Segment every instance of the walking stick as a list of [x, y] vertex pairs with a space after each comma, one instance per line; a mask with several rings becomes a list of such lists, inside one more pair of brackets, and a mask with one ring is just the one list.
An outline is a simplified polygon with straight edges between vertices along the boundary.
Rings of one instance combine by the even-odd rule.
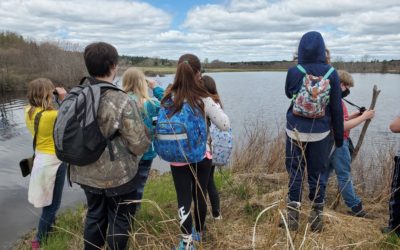
[[[366, 132], [371, 121], [369, 118], [364, 124], [361, 132], [356, 146], [352, 155], [352, 163], [355, 158], [356, 158], [358, 154], [364, 139]], [[375, 107], [377, 99], [381, 91], [380, 89], [379, 91], [376, 85], [374, 85], [373, 90], [372, 100], [369, 109], [372, 110], [375, 108]], [[335, 210], [339, 204], [340, 202], [341, 190], [338, 189], [335, 201], [334, 202], [331, 207], [331, 208]]]
[[[353, 159], [355, 159], [356, 158], [358, 154], [364, 139], [366, 132], [371, 121], [369, 118], [364, 124], [358, 141], [353, 153], [352, 158]], [[380, 95], [381, 90], [378, 90], [377, 86], [375, 85], [374, 84], [373, 90], [373, 94], [371, 104], [369, 109], [372, 110], [375, 108], [376, 103], [379, 93]]]

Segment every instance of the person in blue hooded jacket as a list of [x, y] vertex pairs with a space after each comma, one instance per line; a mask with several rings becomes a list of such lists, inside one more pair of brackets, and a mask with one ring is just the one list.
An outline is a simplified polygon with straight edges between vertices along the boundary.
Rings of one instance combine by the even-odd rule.
[[[287, 137], [286, 146], [286, 166], [289, 176], [289, 187], [287, 209], [287, 217], [289, 229], [293, 230], [297, 230], [299, 226], [299, 211], [301, 203], [303, 182], [305, 175], [305, 167], [307, 170], [307, 178], [309, 186], [309, 198], [312, 202], [312, 208], [309, 219], [311, 224], [312, 231], [320, 232], [323, 227], [323, 222], [322, 213], [324, 205], [324, 200], [326, 183], [323, 182], [320, 177], [326, 168], [329, 162], [329, 156], [332, 145], [332, 135], [336, 147], [341, 147], [343, 143], [343, 113], [341, 103], [341, 92], [338, 74], [328, 63], [325, 44], [323, 38], [320, 33], [314, 31], [304, 34], [300, 41], [297, 54], [298, 58], [298, 63], [303, 70], [303, 72], [297, 66], [289, 68], [287, 75], [285, 87], [286, 96], [292, 101], [286, 115], [287, 119], [286, 130]], [[308, 74], [315, 76], [326, 76], [329, 81], [330, 88], [329, 97], [329, 101], [325, 108], [325, 115], [317, 118], [307, 118], [294, 113], [293, 110], [293, 102], [303, 85], [304, 71]]]

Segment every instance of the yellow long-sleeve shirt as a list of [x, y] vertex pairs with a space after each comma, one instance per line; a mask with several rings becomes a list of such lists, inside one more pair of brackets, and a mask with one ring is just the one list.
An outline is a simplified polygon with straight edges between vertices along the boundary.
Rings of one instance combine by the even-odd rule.
[[[37, 137], [36, 150], [42, 153], [51, 154], [55, 154], [55, 149], [53, 137], [53, 131], [54, 125], [57, 115], [57, 110], [49, 110], [44, 112], [43, 112], [40, 120], [39, 125]], [[25, 119], [26, 125], [28, 129], [32, 135], [33, 138], [34, 134], [34, 124], [35, 116], [43, 109], [36, 107], [31, 120], [28, 113], [29, 112], [30, 106], [27, 106], [25, 110]]]

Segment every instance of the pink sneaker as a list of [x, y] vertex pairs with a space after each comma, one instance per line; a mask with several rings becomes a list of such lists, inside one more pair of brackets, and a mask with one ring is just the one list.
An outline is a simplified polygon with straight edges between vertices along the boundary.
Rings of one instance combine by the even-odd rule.
[[39, 250], [40, 248], [40, 242], [38, 240], [35, 240], [31, 241], [31, 249], [34, 250]]

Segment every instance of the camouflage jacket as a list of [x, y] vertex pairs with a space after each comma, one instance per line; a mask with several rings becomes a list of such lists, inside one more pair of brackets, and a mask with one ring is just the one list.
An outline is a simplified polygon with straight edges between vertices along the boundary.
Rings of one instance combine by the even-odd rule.
[[108, 146], [99, 159], [95, 162], [85, 166], [71, 166], [70, 173], [70, 177], [73, 182], [87, 186], [102, 189], [106, 189], [118, 187], [132, 180], [135, 176], [138, 169], [138, 165], [141, 155], [148, 149], [150, 142], [146, 134], [144, 125], [137, 107], [135, 103], [131, 101], [127, 94], [118, 91], [108, 90], [101, 96], [98, 112], [97, 120], [101, 131], [106, 138], [118, 132], [117, 136], [111, 141], [115, 160], [111, 162]]

